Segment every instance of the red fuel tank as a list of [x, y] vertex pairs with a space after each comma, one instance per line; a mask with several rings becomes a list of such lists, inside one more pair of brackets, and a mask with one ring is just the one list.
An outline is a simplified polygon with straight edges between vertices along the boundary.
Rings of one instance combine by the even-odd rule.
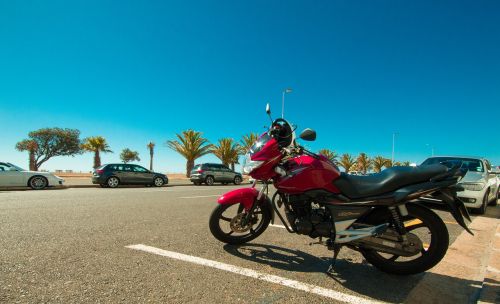
[[339, 177], [340, 173], [337, 167], [332, 164], [327, 158], [321, 155], [319, 159], [306, 155], [302, 155], [288, 160], [287, 165], [287, 176], [277, 178], [274, 184], [276, 188], [282, 192], [292, 194], [302, 193], [311, 190], [317, 190], [322, 189], [334, 193], [341, 193], [333, 184], [333, 181]]

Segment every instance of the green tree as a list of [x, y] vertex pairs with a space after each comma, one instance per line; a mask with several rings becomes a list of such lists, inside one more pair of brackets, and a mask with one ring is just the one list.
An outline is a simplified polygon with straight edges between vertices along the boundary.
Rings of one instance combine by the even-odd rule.
[[372, 160], [368, 157], [366, 153], [360, 153], [357, 158], [356, 161], [356, 163], [357, 169], [361, 171], [365, 174], [372, 168]]
[[339, 165], [344, 168], [345, 172], [347, 173], [355, 166], [356, 162], [350, 154], [346, 153], [342, 155], [339, 162]]
[[205, 155], [210, 153], [210, 150], [212, 146], [208, 141], [208, 140], [202, 137], [202, 133], [200, 132], [189, 129], [189, 130], [184, 131], [180, 134], [176, 134], [178, 140], [171, 140], [167, 141], [167, 146], [182, 155], [186, 160], [186, 176], [189, 177], [194, 166], [194, 161], [198, 158]]
[[89, 137], [84, 139], [82, 144], [81, 145], [82, 150], [95, 153], [94, 154], [94, 167], [92, 168], [97, 168], [101, 166], [101, 161], [100, 154], [101, 152], [106, 153], [112, 153], [112, 152], [109, 148], [109, 146], [105, 138], [101, 136], [95, 136], [93, 137]]
[[16, 144], [16, 148], [17, 150], [22, 152], [24, 151], [28, 151], [29, 153], [29, 170], [33, 171], [37, 171], [36, 164], [35, 154], [38, 148], [38, 145], [36, 141], [26, 139]]
[[242, 138], [241, 143], [240, 141], [241, 153], [243, 154], [247, 153], [255, 142], [256, 142], [259, 137], [258, 134], [254, 133], [249, 133], [248, 135], [244, 135]]
[[318, 151], [318, 153], [324, 156], [330, 160], [333, 163], [337, 165], [338, 165], [338, 155], [335, 151], [328, 149], [322, 149]]
[[[29, 138], [17, 143], [15, 148], [21, 151], [30, 151], [30, 158], [33, 158], [33, 162], [30, 166], [32, 170], [37, 171], [41, 165], [53, 157], [60, 156], [74, 156], [82, 153], [80, 146], [80, 131], [76, 129], [48, 128], [44, 128], [28, 133]], [[25, 144], [30, 143], [29, 147]]]
[[148, 150], [149, 148], [150, 156], [150, 170], [153, 171], [153, 163], [154, 153], [155, 143], [151, 141], [147, 145]]
[[221, 160], [223, 164], [227, 166], [231, 164], [231, 169], [234, 170], [235, 163], [238, 163], [238, 157], [242, 149], [240, 145], [236, 143], [230, 138], [222, 138], [224, 139], [219, 139], [218, 144], [212, 146], [211, 151], [215, 156]]
[[385, 166], [386, 168], [390, 168], [396, 165], [392, 162], [392, 160], [390, 159], [386, 159]]
[[128, 163], [134, 161], [140, 161], [139, 154], [137, 151], [133, 151], [128, 148], [124, 148], [126, 149], [123, 149], [120, 155], [120, 159], [125, 163]]
[[376, 156], [373, 160], [373, 168], [376, 173], [381, 172], [382, 168], [387, 165], [387, 163], [388, 159], [381, 156]]

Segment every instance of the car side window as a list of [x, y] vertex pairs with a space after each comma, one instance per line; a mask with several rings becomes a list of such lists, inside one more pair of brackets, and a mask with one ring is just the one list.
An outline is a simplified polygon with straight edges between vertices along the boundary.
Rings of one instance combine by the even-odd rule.
[[0, 172], [7, 171], [9, 171], [9, 166], [3, 163], [0, 163]]
[[133, 171], [132, 168], [132, 166], [130, 165], [123, 165], [123, 171], [129, 172]]
[[134, 171], [134, 172], [138, 172], [143, 173], [148, 172], [148, 170], [140, 166], [135, 165], [133, 166], [132, 167]]

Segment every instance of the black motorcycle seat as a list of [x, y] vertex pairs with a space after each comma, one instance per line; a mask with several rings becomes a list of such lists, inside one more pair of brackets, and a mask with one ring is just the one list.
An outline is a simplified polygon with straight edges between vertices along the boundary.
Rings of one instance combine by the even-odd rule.
[[368, 176], [359, 176], [342, 173], [340, 177], [334, 181], [334, 184], [343, 194], [351, 199], [356, 199], [376, 196], [391, 192], [408, 185], [420, 183], [428, 181], [432, 178], [444, 173], [448, 170], [446, 166], [439, 164], [412, 167], [393, 167], [376, 174]]

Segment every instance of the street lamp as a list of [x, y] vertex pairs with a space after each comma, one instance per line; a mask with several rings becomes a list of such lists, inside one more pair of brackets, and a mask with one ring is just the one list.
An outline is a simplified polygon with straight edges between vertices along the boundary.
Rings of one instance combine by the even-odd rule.
[[395, 157], [395, 139], [396, 135], [400, 134], [396, 132], [393, 132], [392, 143], [392, 163], [394, 163]]
[[426, 144], [426, 146], [431, 148], [431, 156], [434, 156], [434, 146], [429, 144]]
[[292, 89], [290, 88], [286, 88], [282, 93], [282, 118], [284, 118], [284, 108], [285, 94], [287, 93], [291, 93], [292, 91]]

